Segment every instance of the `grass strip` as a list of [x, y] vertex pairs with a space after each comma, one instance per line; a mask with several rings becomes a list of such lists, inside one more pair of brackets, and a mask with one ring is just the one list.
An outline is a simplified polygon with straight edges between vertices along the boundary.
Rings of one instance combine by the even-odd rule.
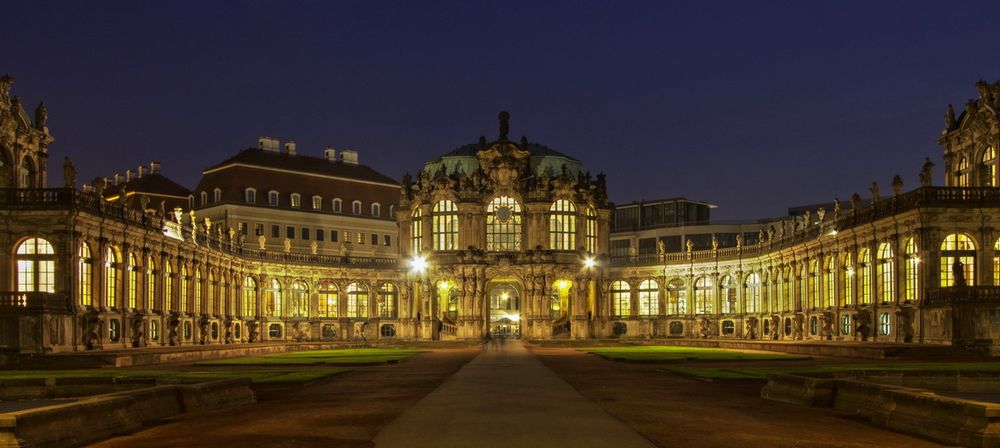
[[800, 360], [811, 359], [810, 356], [801, 355], [770, 353], [751, 353], [734, 350], [693, 347], [667, 346], [633, 346], [631, 347], [597, 347], [578, 349], [615, 361], [659, 363], [657, 362], [697, 361], [701, 360], [710, 361], [774, 360]]

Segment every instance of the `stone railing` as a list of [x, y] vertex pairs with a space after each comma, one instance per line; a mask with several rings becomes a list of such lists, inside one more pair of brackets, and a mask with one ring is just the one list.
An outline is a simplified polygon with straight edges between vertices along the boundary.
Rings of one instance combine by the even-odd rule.
[[27, 210], [57, 210], [62, 209], [74, 211], [81, 210], [105, 216], [112, 216], [123, 220], [128, 223], [157, 228], [162, 227], [162, 218], [148, 214], [136, 208], [128, 207], [118, 202], [111, 202], [104, 200], [95, 193], [86, 193], [70, 188], [30, 189], [8, 189], [0, 189], [0, 209]]
[[[611, 266], [643, 266], [690, 263], [699, 261], [726, 260], [760, 255], [772, 251], [814, 240], [822, 236], [848, 229], [913, 209], [925, 207], [974, 208], [1000, 208], [1000, 188], [988, 187], [923, 187], [895, 196], [886, 197], [866, 207], [851, 211], [842, 211], [840, 216], [778, 238], [740, 247], [730, 247], [713, 250], [699, 250], [688, 252], [675, 252], [663, 254], [643, 254], [631, 256], [611, 256]], [[832, 217], [832, 211], [828, 209], [826, 217]]]
[[441, 328], [440, 333], [443, 335], [448, 335], [453, 336], [457, 335], [457, 329], [456, 325], [443, 322], [441, 322]]
[[14, 310], [37, 311], [62, 312], [68, 312], [72, 311], [72, 305], [68, 296], [60, 294], [37, 292], [28, 292], [2, 291], [0, 294], [0, 310]]
[[966, 286], [964, 287], [946, 287], [932, 288], [928, 289], [925, 301], [921, 305], [925, 307], [932, 307], [956, 303], [1000, 303], [1000, 286]]

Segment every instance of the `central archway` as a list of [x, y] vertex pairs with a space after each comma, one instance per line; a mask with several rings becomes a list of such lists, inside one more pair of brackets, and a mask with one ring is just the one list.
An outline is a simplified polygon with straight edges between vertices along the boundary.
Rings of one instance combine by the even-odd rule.
[[521, 303], [519, 286], [516, 282], [499, 280], [489, 283], [488, 296], [489, 326], [488, 331], [491, 337], [514, 338], [520, 337], [521, 332], [520, 319], [520, 307]]

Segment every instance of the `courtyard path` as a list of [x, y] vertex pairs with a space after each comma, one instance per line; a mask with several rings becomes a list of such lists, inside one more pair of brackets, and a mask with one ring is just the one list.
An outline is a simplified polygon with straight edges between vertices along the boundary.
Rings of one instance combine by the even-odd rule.
[[484, 347], [484, 351], [435, 390], [406, 411], [377, 434], [374, 440], [376, 447], [535, 447], [614, 447], [619, 448], [654, 447], [648, 440], [583, 396], [543, 364], [518, 341], [495, 341]]

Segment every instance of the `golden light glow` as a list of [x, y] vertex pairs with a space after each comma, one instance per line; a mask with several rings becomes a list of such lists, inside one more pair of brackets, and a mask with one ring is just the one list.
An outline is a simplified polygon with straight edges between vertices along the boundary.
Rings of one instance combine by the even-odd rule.
[[596, 260], [592, 257], [588, 257], [584, 259], [583, 263], [586, 268], [594, 268], [596, 265]]
[[424, 272], [428, 268], [428, 263], [425, 257], [418, 255], [412, 258], [409, 262], [409, 268], [411, 273], [416, 274], [420, 274]]
[[848, 268], [846, 272], [846, 275], [849, 276], [849, 277], [854, 275], [854, 273], [855, 273], [853, 268]]
[[499, 298], [503, 301], [505, 301], [509, 299], [509, 293], [505, 292], [503, 292], [499, 294]]
[[439, 281], [437, 285], [439, 290], [448, 290], [455, 286], [454, 282], [450, 281], [451, 280], [447, 281], [441, 280], [443, 281]]
[[570, 282], [566, 280], [558, 280], [556, 283], [556, 287], [560, 292], [564, 292], [568, 290], [570, 286]]

